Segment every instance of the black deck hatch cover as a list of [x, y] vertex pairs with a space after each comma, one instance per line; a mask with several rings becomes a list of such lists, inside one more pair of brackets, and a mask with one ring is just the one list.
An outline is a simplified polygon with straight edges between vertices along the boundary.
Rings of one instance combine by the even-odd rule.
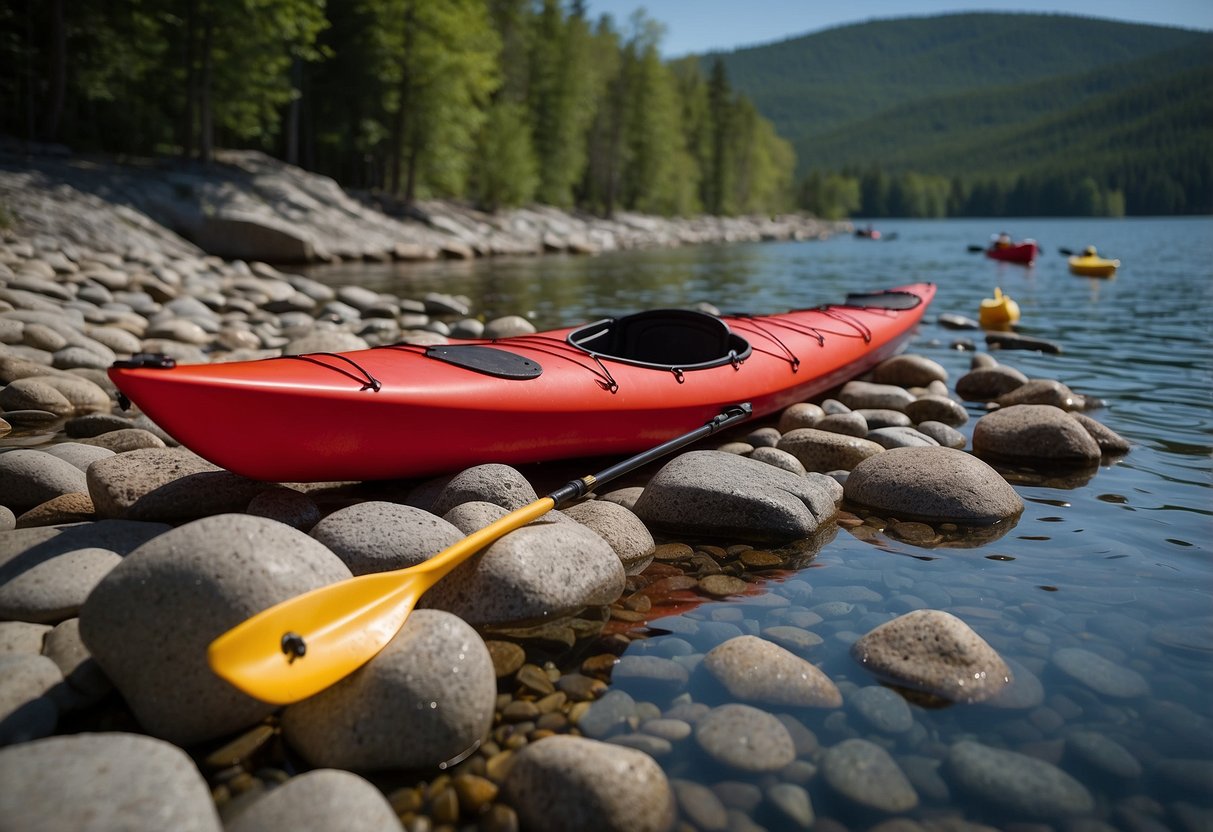
[[500, 378], [519, 380], [527, 380], [539, 377], [543, 370], [541, 365], [534, 361], [512, 352], [494, 347], [473, 345], [448, 345], [431, 347], [425, 351], [426, 356], [469, 370]]

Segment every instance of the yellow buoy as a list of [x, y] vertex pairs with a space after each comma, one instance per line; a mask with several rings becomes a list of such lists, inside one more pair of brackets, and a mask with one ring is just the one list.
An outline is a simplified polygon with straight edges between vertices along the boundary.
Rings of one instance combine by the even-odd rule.
[[986, 298], [981, 301], [979, 313], [979, 321], [983, 327], [994, 328], [1004, 328], [1018, 321], [1020, 317], [1020, 312], [1018, 304], [1008, 296], [1003, 294], [1000, 288], [996, 287], [994, 291], [994, 298]]

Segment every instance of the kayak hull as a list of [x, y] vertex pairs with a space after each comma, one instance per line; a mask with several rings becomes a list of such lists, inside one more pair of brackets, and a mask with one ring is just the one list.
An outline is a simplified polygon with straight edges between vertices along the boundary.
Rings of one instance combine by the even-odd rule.
[[1071, 273], [1078, 276], [1102, 278], [1109, 278], [1114, 276], [1120, 264], [1119, 260], [1102, 258], [1097, 256], [1073, 256], [1068, 259], [1069, 269]]
[[1039, 251], [1038, 245], [1031, 241], [1026, 241], [1003, 247], [991, 246], [985, 250], [986, 256], [996, 260], [1030, 265], [1034, 262]]
[[490, 462], [520, 464], [565, 458], [637, 452], [710, 421], [725, 406], [749, 401], [757, 418], [810, 398], [857, 376], [901, 349], [936, 291], [930, 283], [893, 289], [922, 299], [914, 309], [895, 310], [837, 306], [769, 316], [724, 317], [725, 324], [752, 347], [743, 359], [718, 366], [682, 370], [649, 366], [594, 355], [567, 342], [572, 328], [494, 341], [451, 341], [455, 345], [482, 345], [543, 368], [532, 378], [504, 378], [434, 359], [423, 347], [401, 345], [333, 355], [323, 354], [168, 368], [114, 366], [108, 373], [119, 389], [173, 438], [215, 464], [251, 478], [282, 482], [384, 479], [430, 475]]

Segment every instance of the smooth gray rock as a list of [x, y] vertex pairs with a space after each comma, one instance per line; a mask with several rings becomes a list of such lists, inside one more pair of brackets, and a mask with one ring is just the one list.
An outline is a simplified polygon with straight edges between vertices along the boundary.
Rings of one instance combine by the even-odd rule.
[[14, 380], [0, 389], [0, 411], [40, 410], [64, 417], [73, 415], [75, 408], [66, 397], [39, 377], [26, 377]]
[[15, 449], [0, 453], [0, 503], [20, 514], [62, 494], [85, 491], [87, 487], [84, 473], [71, 463], [37, 450]]
[[185, 752], [169, 744], [146, 736], [114, 732], [53, 737], [0, 750], [0, 810], [7, 830], [122, 830], [126, 832], [224, 832], [207, 784]]
[[117, 453], [126, 453], [137, 450], [146, 449], [163, 448], [167, 445], [162, 438], [154, 433], [140, 428], [124, 428], [119, 430], [108, 432], [95, 437], [80, 439], [81, 443], [95, 446], [111, 450]]
[[1010, 485], [988, 464], [962, 451], [940, 447], [900, 448], [885, 451], [878, 457], [859, 463], [848, 478], [843, 490], [847, 499], [894, 515], [900, 518], [978, 524], [990, 524], [1017, 516], [1024, 510], [1023, 501]]
[[958, 396], [967, 401], [987, 402], [996, 400], [1001, 396], [1027, 383], [1028, 379], [1022, 372], [1004, 365], [975, 368], [957, 380], [955, 390]]
[[339, 829], [343, 832], [394, 832], [403, 828], [393, 808], [379, 789], [366, 780], [350, 772], [328, 769], [316, 769], [291, 778], [286, 783], [273, 789], [226, 823], [225, 832], [328, 832]]
[[1096, 420], [1082, 413], [1074, 412], [1069, 415], [1080, 424], [1096, 442], [1100, 449], [1102, 454], [1125, 454], [1131, 450], [1131, 443], [1112, 430]]
[[846, 696], [847, 704], [857, 712], [868, 725], [885, 734], [897, 734], [904, 733], [912, 729], [914, 724], [913, 716], [909, 706], [903, 697], [886, 687], [875, 685], [861, 687]]
[[393, 640], [366, 665], [331, 687], [286, 709], [283, 715], [283, 732], [287, 742], [315, 766], [371, 771], [385, 769], [432, 769], [475, 748], [492, 726], [497, 687], [491, 656], [481, 637], [469, 625], [454, 615], [436, 610], [414, 610]]
[[514, 807], [524, 828], [538, 832], [562, 832], [575, 829], [590, 832], [665, 832], [672, 827], [675, 815], [673, 791], [663, 770], [649, 755], [637, 750], [581, 737], [555, 735], [525, 746], [515, 757], [503, 787], [503, 794], [508, 804]]
[[506, 338], [521, 335], [532, 334], [536, 332], [535, 326], [525, 318], [517, 315], [508, 315], [488, 321], [485, 326], [483, 337], [489, 339]]
[[883, 448], [878, 444], [859, 437], [853, 437], [812, 428], [800, 428], [785, 433], [776, 448], [793, 454], [809, 472], [825, 472], [839, 470], [850, 470], [867, 458], [883, 452]]
[[1087, 814], [1094, 810], [1095, 803], [1089, 791], [1070, 775], [1046, 761], [1015, 752], [994, 748], [972, 741], [962, 741], [950, 746], [947, 761], [948, 781], [971, 796], [986, 803], [991, 809], [1004, 816], [1052, 821]]
[[511, 532], [459, 566], [422, 597], [420, 606], [451, 611], [473, 625], [500, 624], [559, 617], [589, 606], [612, 604], [623, 593], [625, 576], [621, 559], [600, 536], [580, 524], [567, 522], [539, 522]]
[[430, 510], [436, 515], [441, 516], [457, 505], [471, 501], [480, 501], [492, 503], [512, 511], [534, 502], [538, 497], [533, 487], [515, 468], [500, 464], [485, 464], [467, 469], [457, 474], [448, 481], [438, 494]]
[[782, 434], [777, 428], [771, 427], [765, 427], [754, 430], [746, 436], [744, 441], [751, 445], [755, 449], [762, 447], [774, 448]]
[[933, 420], [927, 420], [919, 423], [915, 428], [921, 433], [933, 439], [941, 446], [956, 449], [963, 449], [967, 443], [967, 439], [961, 432], [950, 426]]
[[953, 702], [980, 702], [993, 696], [1011, 682], [1011, 670], [996, 651], [963, 621], [950, 613], [937, 610], [916, 610], [880, 625], [855, 641], [851, 649], [851, 656], [878, 677], [903, 687], [926, 692]]
[[1082, 397], [1078, 396], [1064, 384], [1054, 379], [1029, 379], [1026, 383], [998, 397], [996, 401], [1002, 407], [1024, 404], [1048, 405], [1067, 411], [1080, 410], [1083, 405]]
[[750, 459], [782, 469], [802, 478], [807, 473], [802, 463], [794, 456], [786, 451], [781, 450], [775, 447], [764, 447], [755, 448], [749, 456]]
[[911, 427], [887, 427], [873, 430], [868, 433], [865, 438], [878, 444], [887, 449], [911, 447], [937, 447], [939, 442]]
[[[26, 742], [48, 736], [54, 731], [58, 721], [59, 709], [51, 694], [54, 689], [63, 683], [63, 674], [52, 660], [42, 655], [30, 654], [0, 655], [0, 745]], [[0, 795], [6, 790], [0, 788]]]
[[851, 381], [846, 383], [838, 393], [838, 400], [851, 409], [886, 409], [904, 412], [907, 405], [914, 401], [914, 396], [902, 387], [889, 384], [882, 384], [860, 381]]
[[227, 734], [253, 724], [274, 710], [274, 706], [250, 698], [215, 675], [206, 663], [206, 648], [214, 638], [269, 606], [309, 590], [350, 577], [349, 569], [327, 548], [301, 532], [271, 520], [244, 515], [221, 515], [192, 522], [160, 535], [132, 552], [95, 587], [80, 612], [80, 631], [86, 645], [149, 733], [186, 745]]
[[792, 738], [787, 729], [779, 719], [763, 710], [745, 704], [727, 704], [711, 710], [696, 723], [694, 735], [698, 746], [714, 760], [728, 767], [748, 772], [771, 772], [780, 770], [795, 759], [796, 753]]
[[824, 417], [825, 413], [821, 406], [811, 403], [798, 403], [789, 406], [781, 413], [777, 428], [781, 434], [800, 428], [811, 428]]
[[243, 511], [254, 496], [274, 485], [248, 479], [221, 469], [189, 451], [177, 448], [145, 448], [98, 460], [89, 466], [87, 473], [87, 488], [99, 517], [176, 522], [225, 513]]
[[691, 531], [701, 534], [758, 541], [781, 542], [810, 536], [836, 512], [835, 496], [819, 479], [801, 477], [755, 460], [715, 451], [695, 451], [680, 455], [665, 465], [651, 480], [636, 504], [636, 514], [649, 526], [672, 533]]
[[914, 423], [929, 421], [941, 422], [952, 427], [958, 427], [968, 422], [968, 414], [963, 405], [946, 396], [934, 395], [927, 395], [917, 399], [906, 406], [905, 413]]
[[910, 417], [899, 411], [884, 409], [873, 409], [869, 408], [856, 411], [864, 418], [870, 430], [874, 430], [886, 427], [908, 427], [912, 425]]
[[17, 621], [0, 621], [0, 656], [19, 655], [38, 655], [42, 653], [46, 637], [53, 628], [48, 625]]
[[1101, 458], [1100, 447], [1080, 422], [1061, 409], [1048, 405], [1025, 404], [1007, 407], [985, 415], [974, 425], [973, 440], [973, 452], [1005, 458], [1046, 460], [1062, 462], [1095, 462]]
[[307, 495], [291, 488], [283, 487], [261, 491], [251, 499], [246, 509], [246, 513], [275, 520], [306, 532], [311, 530], [321, 519], [320, 511], [314, 500]]
[[729, 640], [715, 647], [704, 656], [702, 666], [738, 700], [767, 705], [798, 707], [836, 708], [842, 706], [842, 695], [833, 681], [814, 665], [772, 642], [753, 636], [744, 635]]
[[282, 348], [282, 355], [298, 355], [312, 353], [334, 352], [338, 353], [351, 351], [366, 350], [369, 346], [366, 340], [352, 333], [341, 330], [331, 329], [317, 329], [308, 334], [291, 340]]
[[44, 376], [27, 379], [31, 382], [39, 382], [53, 388], [69, 402], [72, 407], [72, 413], [77, 415], [90, 414], [108, 414], [112, 407], [112, 403], [108, 393], [98, 385], [85, 378], [69, 375], [67, 376]]
[[77, 442], [64, 442], [44, 448], [43, 452], [67, 462], [85, 472], [92, 463], [98, 460], [114, 456], [115, 452], [109, 449]]
[[895, 385], [902, 387], [924, 387], [936, 380], [946, 382], [948, 377], [946, 369], [938, 363], [921, 355], [909, 354], [901, 354], [885, 360], [872, 369], [872, 380], [877, 383]]
[[656, 545], [651, 533], [636, 514], [623, 506], [600, 500], [589, 500], [564, 508], [563, 514], [592, 530], [606, 541], [618, 555], [627, 574], [635, 574], [644, 569], [651, 561]]
[[11, 509], [4, 505], [0, 505], [0, 532], [9, 531], [15, 528], [16, 522], [16, 516]]
[[637, 704], [631, 695], [619, 688], [611, 688], [600, 698], [594, 701], [577, 722], [577, 726], [583, 735], [595, 739], [603, 739], [630, 727], [630, 721], [637, 718]]
[[1068, 647], [1057, 650], [1051, 657], [1053, 665], [1070, 677], [1104, 696], [1120, 699], [1134, 699], [1150, 695], [1150, 686], [1146, 678], [1136, 671], [1085, 649]]
[[60, 553], [19, 557], [0, 564], [0, 617], [38, 623], [55, 624], [76, 615], [90, 593], [105, 576], [122, 561], [122, 557], [113, 551], [93, 546]]
[[421, 563], [464, 537], [464, 532], [437, 516], [414, 507], [379, 501], [367, 501], [338, 510], [321, 520], [311, 529], [311, 536], [326, 546], [345, 562], [354, 575], [359, 575], [408, 567]]
[[831, 414], [825, 416], [814, 425], [814, 429], [856, 437], [863, 437], [868, 433], [869, 427], [867, 422], [863, 415], [855, 411], [845, 413]]
[[57, 625], [46, 637], [43, 647], [43, 654], [57, 665], [67, 682], [62, 688], [61, 696], [59, 690], [54, 691], [56, 701], [63, 710], [73, 710], [87, 707], [94, 704], [114, 687], [93, 659], [79, 634], [79, 618], [71, 618]]
[[1132, 780], [1142, 775], [1143, 767], [1136, 757], [1123, 746], [1098, 731], [1074, 731], [1066, 736], [1066, 753], [1069, 758], [1095, 770], [1126, 780]]
[[[473, 501], [460, 504], [452, 508], [443, 515], [442, 519], [457, 528], [465, 535], [469, 535], [506, 516], [509, 512], [504, 508], [495, 504], [482, 501]], [[544, 516], [545, 521], [555, 511]]]
[[886, 750], [870, 741], [858, 738], [845, 740], [826, 750], [821, 760], [821, 772], [827, 784], [838, 794], [863, 807], [891, 814], [908, 811], [918, 805], [918, 795], [900, 768]]

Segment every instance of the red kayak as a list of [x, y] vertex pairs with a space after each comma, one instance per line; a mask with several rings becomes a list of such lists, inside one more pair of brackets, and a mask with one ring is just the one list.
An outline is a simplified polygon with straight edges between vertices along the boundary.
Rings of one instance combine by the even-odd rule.
[[1026, 240], [1021, 242], [1009, 244], [993, 244], [985, 250], [986, 256], [996, 260], [1026, 264], [1032, 264], [1035, 260], [1039, 251], [1039, 245], [1033, 240]]
[[727, 405], [750, 402], [757, 417], [806, 400], [864, 372], [902, 347], [936, 292], [933, 284], [917, 284], [875, 293], [850, 295], [844, 303], [773, 315], [717, 317], [687, 310], [654, 310], [565, 329], [490, 341], [455, 341], [443, 346], [394, 345], [347, 353], [320, 353], [241, 362], [177, 366], [162, 356], [139, 356], [111, 367], [108, 374], [122, 392], [179, 442], [216, 464], [251, 478], [285, 482], [377, 479], [428, 475], [489, 462], [516, 464], [582, 456], [631, 453], [665, 441], [713, 418]]

